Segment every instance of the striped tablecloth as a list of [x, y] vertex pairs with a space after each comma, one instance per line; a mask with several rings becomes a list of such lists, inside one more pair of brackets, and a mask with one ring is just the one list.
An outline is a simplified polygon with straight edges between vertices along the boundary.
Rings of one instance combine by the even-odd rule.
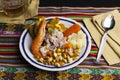
[[[23, 30], [24, 30], [23, 25], [20, 24], [16, 25], [11, 24], [11, 26], [7, 26], [7, 24], [1, 23], [0, 26], [0, 80], [14, 80], [12, 79], [19, 80], [120, 80], [120, 64], [118, 64], [110, 66], [107, 64], [103, 57], [102, 58], [100, 63], [97, 63], [96, 60], [98, 49], [92, 38], [92, 47], [88, 57], [80, 64], [79, 65], [75, 67], [65, 71], [55, 72], [51, 72], [38, 69], [29, 64], [27, 61], [25, 61], [21, 54], [19, 50], [19, 42], [20, 36]], [[82, 19], [90, 17], [100, 13], [110, 11], [116, 9], [120, 9], [119, 7], [109, 8], [99, 8], [89, 7], [85, 8], [75, 7], [51, 7], [47, 8], [45, 7], [41, 7], [43, 8], [39, 8], [39, 12], [38, 16], [43, 16], [47, 17], [52, 16], [60, 16], [70, 18], [79, 22], [82, 23]]]

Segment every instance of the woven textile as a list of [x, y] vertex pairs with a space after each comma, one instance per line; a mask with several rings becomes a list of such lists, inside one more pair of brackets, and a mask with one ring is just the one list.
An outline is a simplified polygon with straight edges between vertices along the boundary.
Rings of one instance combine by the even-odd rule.
[[[120, 64], [109, 66], [108, 65], [104, 59], [103, 56], [100, 63], [97, 63], [96, 60], [98, 49], [92, 38], [92, 47], [89, 56], [80, 64], [75, 67], [65, 71], [56, 72], [52, 72], [41, 70], [36, 68], [31, 65], [26, 61], [24, 59], [21, 55], [20, 51], [19, 50], [19, 42], [20, 36], [24, 29], [25, 29], [22, 24], [15, 24], [17, 25], [12, 24], [8, 26], [8, 24], [1, 23], [0, 26], [0, 80], [4, 79], [7, 80], [17, 79], [26, 80], [36, 80], [34, 79], [41, 80], [102, 80], [119, 80], [120, 78]], [[74, 13], [70, 12], [71, 13], [68, 13], [64, 11], [64, 8], [63, 8], [61, 13], [60, 9], [57, 13], [57, 9], [55, 8], [50, 8], [53, 9], [53, 12], [49, 13], [51, 12], [39, 12], [38, 16], [34, 17], [36, 18], [39, 16], [43, 16], [47, 17], [52, 16], [60, 16], [70, 18], [80, 23], [84, 23], [81, 21], [85, 18], [89, 18], [96, 14], [98, 14], [94, 12], [96, 10], [83, 9], [85, 11], [81, 12], [78, 12], [73, 9], [72, 8], [68, 10], [74, 11]], [[104, 12], [110, 9], [101, 9], [97, 12], [103, 11]], [[30, 22], [31, 22], [32, 19], [31, 19], [27, 21]], [[39, 9], [39, 11], [43, 10], [44, 9]], [[79, 9], [75, 8], [78, 10], [83, 10], [81, 9]], [[93, 11], [93, 12], [89, 12], [87, 11]], [[55, 9], [55, 13], [54, 11]]]

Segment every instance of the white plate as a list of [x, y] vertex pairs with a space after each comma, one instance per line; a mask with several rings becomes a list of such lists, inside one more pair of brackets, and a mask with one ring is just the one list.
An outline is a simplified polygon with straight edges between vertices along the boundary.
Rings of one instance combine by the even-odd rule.
[[[40, 69], [46, 70], [49, 71], [60, 71], [68, 69], [76, 66], [82, 62], [88, 55], [90, 51], [91, 47], [91, 38], [88, 32], [84, 27], [82, 24], [68, 18], [60, 17], [59, 16], [60, 20], [60, 24], [61, 23], [65, 24], [66, 27], [68, 27], [76, 23], [79, 24], [82, 28], [83, 33], [86, 35], [86, 44], [83, 50], [82, 49], [82, 53], [79, 54], [81, 54], [77, 60], [73, 61], [73, 62], [60, 67], [51, 66], [45, 65], [37, 61], [34, 57], [30, 50], [31, 42], [32, 44], [32, 39], [30, 35], [29, 34], [28, 29], [25, 29], [22, 34], [20, 38], [19, 47], [22, 55], [25, 59], [27, 61], [32, 65]], [[45, 19], [48, 21], [52, 19], [52, 18], [56, 18], [54, 17], [49, 17]]]

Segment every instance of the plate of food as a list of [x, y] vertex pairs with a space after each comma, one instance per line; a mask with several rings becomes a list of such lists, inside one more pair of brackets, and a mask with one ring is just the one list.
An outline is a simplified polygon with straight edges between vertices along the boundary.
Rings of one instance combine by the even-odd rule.
[[25, 59], [29, 63], [37, 68], [49, 71], [60, 71], [69, 69], [76, 66], [82, 62], [84, 61], [84, 60], [88, 55], [90, 51], [91, 47], [91, 38], [89, 33], [83, 24], [77, 22], [71, 19], [63, 17], [50, 17], [44, 18], [42, 17], [33, 24], [29, 29], [25, 29], [22, 34], [20, 38], [19, 47], [22, 55]]

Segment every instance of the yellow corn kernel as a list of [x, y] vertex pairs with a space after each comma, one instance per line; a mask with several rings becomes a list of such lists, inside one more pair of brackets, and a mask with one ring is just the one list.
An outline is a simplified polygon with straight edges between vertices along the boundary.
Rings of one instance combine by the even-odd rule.
[[62, 60], [66, 63], [67, 63], [67, 60], [65, 59]]
[[56, 57], [57, 57], [57, 53], [53, 53], [53, 56]]
[[73, 58], [69, 58], [68, 61], [70, 64], [73, 60]]
[[62, 53], [58, 52], [60, 53], [57, 53], [58, 56], [61, 56]]
[[63, 53], [63, 58], [67, 58], [67, 54], [65, 53]]
[[52, 62], [53, 58], [51, 57], [49, 57], [48, 60], [48, 62]]
[[60, 24], [56, 23], [58, 24], [55, 24], [56, 28], [60, 29], [61, 28]]
[[60, 66], [61, 66], [57, 61], [55, 64], [55, 66], [59, 67]]
[[60, 61], [59, 63], [62, 67], [63, 65], [64, 67], [65, 63], [64, 61]]
[[57, 49], [56, 50], [57, 53], [61, 52], [61, 49], [59, 48]]
[[45, 59], [41, 58], [39, 60], [42, 64], [44, 60]]
[[72, 57], [74, 54], [73, 53], [69, 53], [70, 56]]
[[44, 16], [43, 16], [39, 18], [39, 21], [42, 21], [44, 18]]

